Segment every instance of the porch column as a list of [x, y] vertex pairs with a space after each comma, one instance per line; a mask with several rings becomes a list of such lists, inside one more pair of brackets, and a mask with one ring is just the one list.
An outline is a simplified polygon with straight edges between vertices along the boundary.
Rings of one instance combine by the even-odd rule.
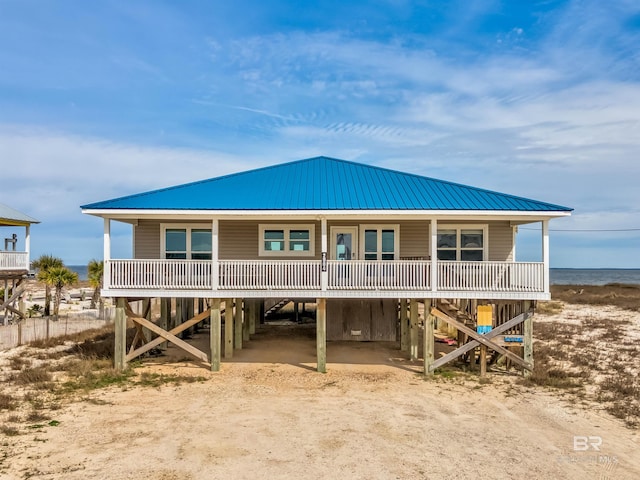
[[542, 253], [544, 274], [543, 275], [543, 288], [545, 293], [548, 293], [550, 288], [549, 270], [550, 266], [549, 251], [549, 231], [548, 226], [549, 220], [542, 220]]
[[103, 260], [106, 261], [110, 259], [111, 250], [110, 229], [110, 218], [104, 218], [104, 231], [103, 254]]
[[211, 365], [211, 371], [216, 372], [220, 370], [221, 354], [221, 329], [220, 300], [219, 298], [214, 298], [210, 300], [211, 304], [210, 315], [210, 333]]
[[26, 269], [30, 271], [30, 226], [28, 223], [25, 227], [25, 250], [27, 258], [27, 262]]
[[219, 287], [219, 247], [218, 249], [219, 241], [219, 223], [218, 219], [213, 219], [211, 228], [212, 236], [211, 256], [212, 266], [212, 276], [211, 283], [213, 291], [217, 291]]
[[109, 262], [111, 255], [110, 223], [110, 218], [104, 218], [104, 229], [103, 252], [103, 259], [104, 263], [103, 272], [103, 288], [109, 288], [111, 276], [110, 275], [110, 267]]
[[326, 298], [319, 298], [317, 302], [316, 329], [317, 359], [317, 371], [321, 373], [326, 373]]
[[327, 225], [327, 221], [325, 217], [321, 217], [321, 256], [322, 260], [321, 281], [321, 290], [326, 291], [328, 287], [328, 272], [327, 268], [328, 254], [328, 246]]
[[419, 337], [418, 314], [418, 303], [416, 299], [410, 299], [410, 307], [409, 305], [410, 313], [410, 360], [418, 360], [418, 341]]
[[437, 219], [433, 218], [430, 222], [430, 232], [431, 236], [430, 243], [431, 270], [431, 275], [430, 279], [431, 283], [431, 291], [437, 291], [438, 276], [437, 265], [437, 223]]
[[118, 298], [116, 304], [114, 341], [114, 368], [119, 371], [125, 370], [126, 365], [126, 340], [127, 320], [125, 312], [125, 298]]

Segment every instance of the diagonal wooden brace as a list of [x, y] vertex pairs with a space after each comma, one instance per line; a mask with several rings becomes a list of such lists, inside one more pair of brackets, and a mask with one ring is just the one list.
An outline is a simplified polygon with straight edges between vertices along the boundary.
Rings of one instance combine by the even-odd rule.
[[[143, 346], [148, 342], [143, 330], [142, 326], [136, 322], [135, 326], [136, 328], [136, 332], [130, 348], [129, 353], [135, 350], [138, 345]], [[146, 314], [145, 317], [146, 319]]]
[[[517, 355], [503, 347], [492, 342], [486, 335], [482, 335], [470, 328], [445, 314], [436, 308], [432, 308], [431, 314], [439, 318], [452, 325], [459, 330], [473, 338], [477, 342], [476, 345], [470, 346], [468, 347], [467, 351], [475, 347], [478, 343], [483, 345], [504, 355], [515, 363], [530, 371], [532, 370], [532, 366]], [[509, 328], [509, 327], [497, 331], [492, 337]], [[456, 356], [460, 355], [465, 352], [459, 352]], [[501, 326], [508, 325], [509, 321]]]
[[125, 306], [128, 317], [133, 321], [147, 328], [159, 336], [137, 349], [128, 353], [126, 357], [127, 362], [162, 343], [168, 341], [203, 361], [208, 363], [208, 355], [175, 336], [179, 333], [207, 318], [210, 314], [210, 310], [206, 310], [189, 320], [177, 326], [168, 332], [164, 330], [148, 320], [137, 316], [131, 309], [127, 302]]
[[11, 312], [20, 317], [21, 320], [24, 320], [25, 318], [24, 314], [18, 310], [13, 307], [8, 305], [4, 305], [3, 307], [7, 310]]
[[[8, 298], [6, 302], [5, 301], [0, 299], [0, 311], [5, 308], [9, 309], [15, 313], [17, 313], [16, 309], [11, 309], [10, 306], [16, 299], [17, 298], [24, 292], [25, 288], [24, 286], [20, 286], [20, 287], [15, 288], [10, 298]], [[22, 314], [19, 315], [22, 316]]]
[[[462, 355], [472, 349], [480, 345], [480, 343], [476, 340], [472, 340], [461, 346], [455, 350], [447, 354], [435, 361], [431, 366], [430, 372]], [[490, 339], [517, 325], [527, 319], [531, 314], [527, 312], [517, 316], [505, 323], [496, 327], [490, 332], [484, 335], [485, 339]]]

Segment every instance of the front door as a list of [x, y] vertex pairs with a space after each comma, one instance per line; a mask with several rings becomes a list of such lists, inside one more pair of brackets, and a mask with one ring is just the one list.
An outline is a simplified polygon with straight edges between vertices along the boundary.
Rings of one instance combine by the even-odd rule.
[[331, 229], [331, 241], [330, 260], [354, 260], [358, 259], [358, 227], [354, 226], [339, 227], [334, 225]]

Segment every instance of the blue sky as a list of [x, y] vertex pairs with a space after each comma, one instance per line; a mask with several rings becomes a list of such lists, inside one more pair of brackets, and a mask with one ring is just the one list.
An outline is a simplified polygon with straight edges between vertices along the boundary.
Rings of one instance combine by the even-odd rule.
[[[79, 205], [132, 193], [316, 155], [333, 156], [525, 196], [576, 208], [573, 217], [551, 221], [551, 230], [595, 230], [599, 231], [551, 231], [551, 262], [554, 267], [640, 267], [640, 4], [636, 1], [483, 1], [412, 2], [399, 0], [302, 2], [294, 1], [94, 1], [0, 0], [0, 154], [3, 202], [43, 221], [33, 228], [33, 254], [54, 253], [70, 264], [83, 264], [102, 255], [102, 220], [80, 214]], [[539, 258], [539, 232], [521, 228], [517, 254], [521, 261]], [[114, 256], [130, 255], [129, 226], [115, 227]]]

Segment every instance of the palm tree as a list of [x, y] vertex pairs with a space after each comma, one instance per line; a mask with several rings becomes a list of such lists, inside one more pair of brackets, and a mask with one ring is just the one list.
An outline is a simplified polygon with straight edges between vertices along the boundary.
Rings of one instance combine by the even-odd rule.
[[45, 281], [47, 271], [52, 268], [63, 267], [63, 260], [52, 255], [42, 255], [32, 262], [32, 268], [38, 271], [37, 274], [37, 279], [45, 283], [45, 295], [44, 316], [49, 316], [50, 314], [51, 292], [49, 284]]
[[56, 321], [58, 318], [59, 308], [61, 300], [61, 293], [63, 288], [69, 285], [75, 284], [78, 280], [78, 274], [62, 266], [49, 268], [44, 275], [44, 280], [47, 285], [54, 287], [55, 291], [54, 304], [54, 315]]
[[90, 284], [94, 289], [93, 295], [92, 295], [90, 308], [95, 309], [97, 303], [100, 299], [100, 290], [103, 284], [104, 262], [93, 259], [88, 262], [88, 279]]

